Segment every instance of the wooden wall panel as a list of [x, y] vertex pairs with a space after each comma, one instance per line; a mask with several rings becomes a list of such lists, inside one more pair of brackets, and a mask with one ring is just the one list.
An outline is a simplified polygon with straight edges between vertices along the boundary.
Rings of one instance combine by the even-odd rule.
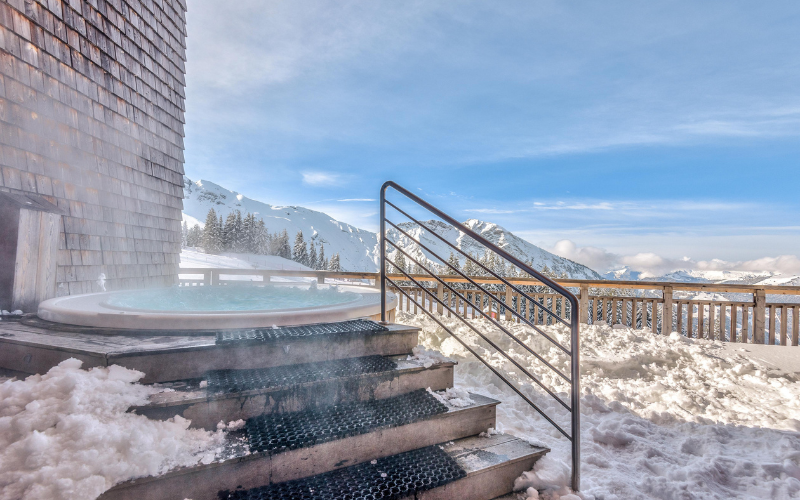
[[66, 212], [62, 219], [56, 254], [57, 295], [100, 291], [99, 276], [105, 274], [107, 289], [176, 284], [180, 247], [180, 226], [183, 192], [183, 149], [185, 100], [185, 3], [181, 0], [93, 0], [89, 2], [57, 2], [42, 0], [0, 0], [0, 188], [42, 195]]

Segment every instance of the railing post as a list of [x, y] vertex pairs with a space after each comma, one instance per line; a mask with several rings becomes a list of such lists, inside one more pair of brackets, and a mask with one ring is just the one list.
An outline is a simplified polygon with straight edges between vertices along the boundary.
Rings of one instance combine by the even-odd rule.
[[754, 294], [755, 304], [753, 311], [753, 344], [764, 344], [765, 330], [766, 302], [766, 294], [764, 289], [756, 289]]
[[581, 285], [580, 289], [579, 302], [579, 317], [580, 323], [588, 324], [589, 314], [589, 289], [588, 285]]
[[381, 304], [381, 321], [386, 323], [386, 254], [385, 231], [385, 201], [386, 191], [388, 187], [388, 183], [384, 183], [380, 192], [380, 233], [379, 237], [380, 253], [380, 282]]
[[673, 314], [672, 316], [673, 306], [673, 286], [665, 286], [663, 289], [663, 293], [662, 322], [662, 335], [668, 335], [672, 332]]
[[[438, 299], [443, 301], [444, 299], [444, 288], [443, 284], [439, 281], [437, 288], [437, 297]], [[438, 314], [442, 315], [443, 313], [443, 307], [441, 303], [442, 302], [437, 302], [437, 310]]]

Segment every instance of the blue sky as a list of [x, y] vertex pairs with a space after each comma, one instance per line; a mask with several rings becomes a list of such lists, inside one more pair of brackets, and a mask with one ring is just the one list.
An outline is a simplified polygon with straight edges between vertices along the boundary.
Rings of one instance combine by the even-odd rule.
[[800, 271], [800, 230], [798, 192], [800, 166], [800, 2], [568, 2], [530, 1], [478, 2], [456, 1], [258, 1], [216, 2], [197, 0], [189, 3], [188, 26], [186, 173], [192, 179], [204, 178], [268, 203], [309, 206], [366, 229], [377, 228], [377, 191], [387, 178], [419, 191], [454, 216], [495, 221], [536, 244], [600, 269], [626, 264], [653, 272], [683, 267]]

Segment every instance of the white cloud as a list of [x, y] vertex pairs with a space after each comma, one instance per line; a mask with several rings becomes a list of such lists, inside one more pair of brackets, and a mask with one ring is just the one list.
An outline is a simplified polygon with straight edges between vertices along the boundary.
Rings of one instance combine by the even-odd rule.
[[315, 186], [333, 186], [340, 185], [342, 181], [341, 175], [329, 172], [311, 171], [311, 172], [302, 172], [302, 182], [305, 184]]
[[550, 250], [551, 252], [587, 266], [600, 272], [603, 272], [611, 267], [619, 260], [619, 256], [597, 247], [578, 247], [572, 240], [561, 240]]
[[629, 255], [619, 255], [601, 248], [588, 246], [580, 247], [570, 240], [559, 240], [550, 251], [556, 254], [585, 265], [601, 273], [618, 268], [626, 267], [633, 271], [641, 272], [643, 278], [661, 276], [668, 273], [680, 270], [719, 271], [770, 272], [785, 274], [800, 274], [800, 258], [794, 255], [783, 255], [775, 257], [766, 257], [744, 261], [728, 261], [717, 259], [697, 261], [688, 257], [677, 259], [662, 256], [652, 252], [645, 252]]
[[492, 214], [512, 214], [517, 212], [514, 210], [509, 210], [495, 209], [486, 208], [482, 209], [468, 209], [463, 211], [473, 213]]

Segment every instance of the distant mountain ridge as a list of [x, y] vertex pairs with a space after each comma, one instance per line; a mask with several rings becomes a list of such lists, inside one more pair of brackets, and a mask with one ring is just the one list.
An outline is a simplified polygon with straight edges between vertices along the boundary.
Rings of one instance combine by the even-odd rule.
[[[568, 278], [579, 279], [603, 279], [598, 273], [587, 267], [544, 250], [521, 238], [499, 225], [475, 219], [469, 219], [463, 224], [490, 242], [508, 252], [523, 261], [532, 263], [535, 270], [542, 270], [546, 267], [557, 275], [565, 274]], [[401, 229], [437, 254], [447, 258], [452, 252], [459, 256], [460, 265], [464, 265], [466, 258], [461, 256], [445, 243], [431, 234], [432, 230], [462, 251], [478, 256], [484, 254], [484, 247], [474, 240], [450, 225], [436, 220], [422, 221], [426, 228], [421, 227], [415, 223], [409, 222], [398, 224]], [[422, 248], [416, 243], [395, 229], [391, 227], [386, 234], [408, 253], [418, 260], [432, 261], [430, 252]]]
[[[302, 230], [305, 240], [324, 244], [327, 257], [339, 252], [343, 270], [374, 272], [378, 270], [379, 254], [377, 234], [339, 221], [324, 213], [298, 206], [275, 206], [252, 199], [207, 180], [194, 181], [184, 176], [184, 219], [189, 226], [203, 225], [210, 207], [225, 218], [231, 212], [237, 210], [263, 218], [270, 233], [277, 233], [286, 229], [292, 240], [297, 232]], [[471, 218], [464, 224], [488, 240], [526, 262], [532, 262], [535, 269], [540, 270], [546, 267], [559, 275], [563, 273], [572, 278], [581, 279], [601, 279], [600, 275], [587, 267], [546, 251], [518, 237], [511, 232], [496, 224]], [[436, 228], [449, 241], [463, 250], [477, 255], [483, 253], [483, 248], [452, 227], [439, 221], [426, 221], [426, 226]], [[414, 236], [423, 238], [422, 242], [447, 259], [451, 249], [430, 234], [429, 230], [423, 230], [413, 223], [405, 223], [400, 226]], [[387, 234], [404, 249], [417, 246], [392, 229]], [[421, 255], [427, 259], [430, 255]]]

